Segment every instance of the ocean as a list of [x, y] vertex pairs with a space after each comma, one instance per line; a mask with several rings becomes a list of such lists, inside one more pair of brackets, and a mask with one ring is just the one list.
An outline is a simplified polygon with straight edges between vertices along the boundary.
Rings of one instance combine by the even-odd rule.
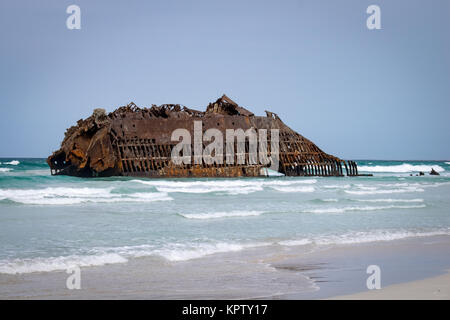
[[[71, 266], [90, 267], [111, 264], [124, 264], [142, 257], [152, 257], [163, 262], [174, 262], [193, 260], [220, 253], [237, 252], [268, 246], [306, 246], [310, 252], [328, 246], [374, 242], [384, 242], [398, 239], [442, 235], [450, 235], [450, 162], [430, 161], [357, 161], [360, 173], [372, 173], [374, 177], [286, 177], [215, 179], [151, 179], [120, 177], [88, 179], [64, 176], [52, 176], [44, 159], [0, 159], [0, 274], [21, 274], [65, 270]], [[428, 175], [433, 167], [441, 176]], [[425, 176], [416, 176], [422, 170]]]

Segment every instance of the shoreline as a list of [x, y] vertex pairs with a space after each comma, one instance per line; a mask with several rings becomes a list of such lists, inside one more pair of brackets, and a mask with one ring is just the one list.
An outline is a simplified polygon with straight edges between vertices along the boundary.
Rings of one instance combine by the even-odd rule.
[[[319, 280], [320, 291], [307, 295], [303, 294], [287, 295], [283, 298], [290, 299], [331, 299], [350, 296], [357, 295], [352, 299], [364, 299], [366, 294], [377, 294], [377, 299], [388, 299], [389, 295], [384, 296], [385, 292], [390, 293], [383, 288], [399, 285], [404, 285], [445, 275], [450, 269], [450, 236], [430, 236], [379, 242], [339, 246], [321, 251], [313, 252], [303, 259], [303, 263], [318, 262], [324, 263], [322, 268], [307, 274]], [[380, 266], [381, 290], [369, 290], [366, 283], [368, 278], [371, 274], [367, 273], [367, 268], [372, 265]], [[300, 261], [296, 258], [283, 263], [294, 265]], [[405, 294], [405, 299], [409, 298]]]
[[[156, 257], [145, 257], [133, 259], [125, 263], [82, 268], [81, 290], [68, 290], [65, 285], [69, 275], [64, 271], [10, 275], [0, 274], [0, 299], [201, 299], [408, 299], [448, 299], [449, 286], [440, 288], [441, 295], [433, 294], [433, 289], [440, 280], [450, 282], [450, 236], [431, 236], [397, 240], [335, 246], [325, 246], [312, 249], [309, 245], [297, 246], [274, 246], [253, 248], [235, 252], [219, 253], [188, 261], [172, 262]], [[368, 292], [366, 287], [367, 265], [380, 265], [382, 289]]]

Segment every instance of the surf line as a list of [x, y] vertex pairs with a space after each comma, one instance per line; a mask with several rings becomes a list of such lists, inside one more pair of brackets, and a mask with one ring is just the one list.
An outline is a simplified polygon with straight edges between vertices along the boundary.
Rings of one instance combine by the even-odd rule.
[[209, 315], [209, 317], [213, 318], [217, 307], [209, 307], [199, 306], [201, 307], [194, 306], [191, 304], [188, 305], [190, 306], [184, 306], [183, 309], [182, 314], [185, 315]]

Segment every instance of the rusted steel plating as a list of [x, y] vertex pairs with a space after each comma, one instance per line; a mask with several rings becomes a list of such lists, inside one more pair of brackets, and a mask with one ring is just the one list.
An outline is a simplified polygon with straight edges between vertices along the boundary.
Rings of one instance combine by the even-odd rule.
[[172, 150], [178, 141], [171, 141], [171, 135], [174, 130], [180, 128], [187, 129], [193, 137], [194, 121], [202, 120], [203, 132], [210, 128], [218, 129], [225, 135], [225, 129], [246, 129], [254, 128], [257, 132], [262, 129], [267, 129], [269, 153], [270, 153], [270, 129], [279, 129], [279, 172], [289, 176], [344, 176], [343, 165], [347, 176], [358, 176], [357, 164], [352, 161], [345, 161], [324, 152], [313, 143], [284, 124], [276, 114], [266, 110], [266, 117], [256, 116], [224, 95], [216, 101], [208, 105], [205, 112], [195, 110], [175, 104], [168, 104], [146, 108], [139, 108], [133, 102], [108, 114], [102, 109], [95, 109], [93, 115], [84, 120], [79, 120], [76, 125], [67, 130], [60, 149], [47, 158], [52, 175], [68, 175], [85, 177], [124, 176], [155, 177], [225, 177], [258, 176], [265, 175], [262, 164], [250, 164], [249, 159], [249, 147], [246, 141], [244, 164], [212, 163], [174, 165], [171, 158]]

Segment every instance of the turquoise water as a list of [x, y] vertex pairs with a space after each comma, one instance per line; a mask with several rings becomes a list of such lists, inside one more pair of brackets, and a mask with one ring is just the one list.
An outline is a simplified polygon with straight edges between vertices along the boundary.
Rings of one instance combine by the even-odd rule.
[[[410, 237], [423, 237], [450, 233], [450, 162], [424, 161], [357, 161], [360, 172], [374, 173], [374, 177], [307, 177], [303, 178], [281, 177], [229, 179], [160, 179], [156, 180], [118, 177], [110, 178], [86, 179], [62, 176], [52, 176], [44, 159], [0, 159], [0, 274], [10, 274], [64, 270], [72, 265], [93, 266], [116, 263], [125, 263], [131, 259], [147, 256], [173, 262], [194, 259], [219, 252], [240, 251], [252, 247], [274, 245], [284, 246], [303, 245], [316, 249], [325, 246], [400, 239]], [[432, 168], [439, 172], [440, 176], [427, 175]], [[425, 172], [425, 176], [415, 176], [420, 171]]]

